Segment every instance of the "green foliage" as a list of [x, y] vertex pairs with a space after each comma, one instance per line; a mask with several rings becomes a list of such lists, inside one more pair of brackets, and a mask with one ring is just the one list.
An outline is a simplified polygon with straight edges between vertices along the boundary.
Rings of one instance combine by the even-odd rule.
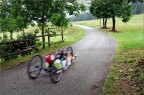
[[90, 12], [95, 16], [98, 18], [113, 18], [113, 26], [112, 30], [116, 31], [115, 30], [115, 17], [123, 18], [122, 19], [123, 22], [127, 22], [129, 21], [131, 16], [132, 16], [131, 13], [132, 15], [131, 5], [127, 4], [127, 2], [119, 0], [93, 0], [91, 5], [90, 8]]
[[67, 27], [69, 23], [69, 21], [66, 17], [65, 19], [66, 15], [65, 14], [61, 15], [63, 14], [53, 14], [52, 19], [52, 24], [53, 24], [59, 27]]
[[106, 0], [93, 0], [90, 7], [90, 12], [95, 16], [98, 18], [110, 18], [111, 17], [111, 13], [109, 12], [111, 12], [110, 8], [111, 10], [111, 6], [110, 2], [109, 2]]
[[[22, 6], [25, 6], [22, 8], [24, 15], [25, 18], [26, 16], [28, 21], [29, 20], [28, 24], [30, 23], [32, 25], [38, 24], [39, 27], [42, 31], [42, 35], [44, 35], [45, 27], [46, 25], [47, 27], [49, 23], [47, 22], [50, 22], [55, 25], [59, 27], [64, 27], [68, 26], [69, 22], [69, 21], [66, 17], [67, 14], [73, 15], [77, 15], [82, 11], [85, 9], [84, 5], [77, 3], [77, 1], [75, 0], [23, 0], [22, 2]], [[45, 43], [45, 39], [46, 38], [42, 37], [42, 42]], [[45, 48], [45, 45], [43, 45], [43, 48]], [[35, 21], [36, 23], [33, 22]]]
[[46, 24], [48, 24], [45, 22], [52, 22], [54, 25], [59, 26], [66, 26], [68, 25], [68, 21], [66, 17], [66, 14], [74, 15], [78, 15], [80, 11], [83, 11], [85, 7], [84, 6], [84, 5], [77, 3], [76, 0], [49, 0], [51, 1], [47, 0], [23, 0], [22, 3], [23, 6], [25, 6], [23, 9], [25, 14], [27, 17], [27, 19], [29, 19], [31, 24], [33, 25], [36, 24], [32, 21], [36, 21], [39, 24], [40, 28], [43, 22]]
[[[67, 28], [64, 32], [68, 35], [65, 36], [65, 40], [67, 40], [61, 43], [56, 43], [51, 46], [52, 47], [47, 47], [46, 49], [40, 50], [36, 53], [38, 53], [42, 55], [45, 55], [51, 52], [55, 52], [54, 51], [64, 47], [66, 47], [72, 44], [73, 44], [78, 41], [84, 37], [84, 32], [85, 34], [84, 30], [78, 27], [71, 27]], [[2, 64], [0, 64], [1, 65], [0, 67], [0, 71], [3, 70], [13, 67], [17, 65], [25, 62], [31, 59], [33, 55], [34, 57], [35, 53], [33, 54], [32, 52], [32, 54], [22, 57], [10, 60], [11, 61], [7, 61]], [[51, 40], [55, 42], [60, 40], [61, 38], [56, 39], [58, 38], [56, 37], [52, 37], [53, 39]], [[73, 33], [72, 35], [70, 34]]]
[[[81, 12], [79, 11], [84, 11], [85, 9], [84, 5], [77, 3], [77, 0], [2, 0], [0, 3], [0, 27], [3, 32], [5, 32], [9, 31], [11, 34], [11, 38], [14, 31], [18, 31], [22, 30], [28, 26], [28, 25], [32, 25], [33, 26], [38, 24], [39, 27], [42, 31], [42, 35], [44, 35], [44, 32], [45, 28], [49, 23], [50, 22], [55, 25], [60, 27], [64, 27], [68, 26], [69, 22], [69, 21], [66, 17], [67, 14], [73, 15], [77, 15]], [[45, 39], [46, 38], [42, 37], [43, 41], [43, 43], [45, 43]], [[43, 47], [44, 49], [44, 46]]]
[[122, 18], [124, 22], [126, 22], [130, 19], [131, 15], [131, 5], [129, 5], [125, 2], [117, 0], [119, 1], [117, 1], [113, 0], [115, 1], [109, 0], [111, 1], [107, 0], [93, 0], [91, 5], [90, 8], [90, 12], [95, 16], [99, 18], [107, 18], [118, 17]]
[[21, 15], [20, 16], [21, 10], [21, 0], [2, 0], [0, 3], [0, 27], [3, 32], [7, 32], [7, 31], [11, 33], [11, 37], [12, 39], [12, 35], [14, 31], [18, 31], [23, 29], [27, 27], [25, 26], [27, 26], [25, 22], [26, 22], [25, 18]]
[[128, 22], [129, 21], [131, 16], [132, 16], [132, 6], [131, 5], [127, 5], [125, 2], [121, 7], [121, 13], [118, 17], [122, 18], [123, 23], [124, 22]]
[[[34, 34], [30, 33], [23, 33], [22, 35], [18, 35], [16, 40], [12, 39], [14, 40], [10, 40], [10, 38], [6, 35], [4, 35], [4, 37], [0, 42], [1, 46], [0, 44], [0, 56], [1, 54], [0, 59], [1, 57], [3, 61], [7, 61], [15, 58], [19, 58], [18, 57], [26, 55], [28, 52], [24, 52], [11, 55], [7, 55], [7, 54], [19, 51], [26, 49], [26, 47], [34, 45], [36, 45], [37, 40], [34, 36]], [[29, 53], [31, 53], [30, 51]]]

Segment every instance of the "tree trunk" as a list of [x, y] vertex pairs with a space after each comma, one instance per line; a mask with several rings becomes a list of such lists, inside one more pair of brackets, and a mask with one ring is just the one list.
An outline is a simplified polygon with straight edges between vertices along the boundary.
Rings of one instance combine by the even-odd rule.
[[101, 17], [100, 19], [100, 29], [101, 27]]
[[51, 46], [50, 41], [50, 34], [48, 30], [48, 46]]
[[103, 27], [101, 28], [104, 28], [104, 17], [103, 20]]
[[105, 18], [105, 28], [107, 28], [107, 18]]
[[43, 45], [42, 47], [44, 50], [45, 47], [45, 43], [44, 45], [45, 41], [44, 30], [45, 26], [45, 22], [44, 15], [42, 17], [42, 41]]
[[107, 28], [106, 23], [107, 25], [107, 18], [103, 18], [103, 27], [101, 28], [106, 29]]
[[61, 33], [62, 37], [62, 42], [64, 42], [64, 40], [63, 29]]
[[11, 30], [10, 34], [10, 38], [13, 39], [13, 32]]
[[115, 17], [113, 15], [112, 20], [113, 24], [112, 28], [112, 31], [115, 31]]

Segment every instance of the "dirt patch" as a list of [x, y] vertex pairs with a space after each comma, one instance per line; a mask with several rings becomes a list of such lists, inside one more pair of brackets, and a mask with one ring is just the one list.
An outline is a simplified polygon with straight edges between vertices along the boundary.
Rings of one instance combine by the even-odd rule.
[[144, 70], [144, 59], [142, 60], [141, 60], [137, 66], [142, 67]]
[[97, 89], [99, 87], [97, 85], [93, 84], [91, 87], [91, 91], [93, 91]]

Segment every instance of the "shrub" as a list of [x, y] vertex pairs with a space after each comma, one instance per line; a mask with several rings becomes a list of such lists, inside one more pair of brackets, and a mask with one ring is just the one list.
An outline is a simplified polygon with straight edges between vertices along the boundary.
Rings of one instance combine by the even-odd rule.
[[[7, 37], [9, 36], [5, 35], [4, 35], [3, 39], [0, 40], [0, 57], [2, 60], [3, 61], [7, 61], [12, 59], [17, 58], [21, 56], [24, 56], [28, 54], [31, 54], [32, 50], [26, 51], [25, 52], [14, 53], [14, 52], [22, 51], [22, 50], [30, 48], [28, 47], [31, 46], [36, 45], [36, 44], [38, 40], [35, 36], [34, 34], [30, 33], [22, 33], [21, 35], [17, 35], [17, 39], [11, 39]], [[33, 48], [33, 49], [37, 50], [37, 48]], [[12, 53], [13, 53], [15, 54], [9, 54]]]

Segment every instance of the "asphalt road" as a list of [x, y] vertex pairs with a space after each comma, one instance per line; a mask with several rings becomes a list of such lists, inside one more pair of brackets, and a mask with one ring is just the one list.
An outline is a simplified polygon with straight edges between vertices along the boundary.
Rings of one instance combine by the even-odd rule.
[[96, 29], [84, 26], [79, 26], [81, 27], [86, 31], [85, 33], [85, 37], [80, 41], [73, 45], [71, 46], [77, 51], [78, 55], [77, 60], [65, 71], [61, 79], [58, 84], [53, 84], [50, 80], [49, 75], [43, 72], [42, 73], [37, 80], [31, 80], [27, 77], [26, 73], [26, 69], [27, 63], [19, 65], [14, 68], [9, 69], [2, 72], [0, 72], [0, 95], [98, 95], [100, 94], [108, 73], [109, 68], [110, 70], [112, 59], [113, 59], [116, 46], [116, 44], [114, 40], [106, 34]]

